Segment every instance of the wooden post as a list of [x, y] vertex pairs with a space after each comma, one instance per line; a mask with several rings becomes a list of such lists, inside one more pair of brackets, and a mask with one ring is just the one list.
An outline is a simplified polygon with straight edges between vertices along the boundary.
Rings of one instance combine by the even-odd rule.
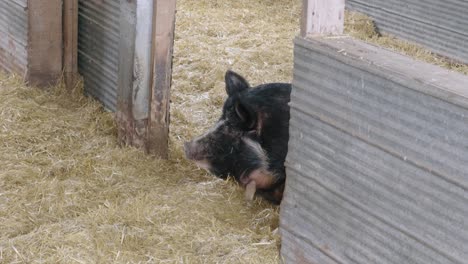
[[120, 17], [119, 55], [119, 71], [118, 78], [117, 101], [116, 121], [118, 128], [118, 140], [121, 145], [130, 145], [140, 147], [143, 145], [144, 137], [135, 138], [134, 119], [132, 110], [133, 98], [134, 64], [133, 66], [134, 58], [136, 31], [136, 1], [120, 0], [120, 9], [121, 14], [125, 14]]
[[172, 75], [172, 60], [174, 36], [175, 24], [176, 0], [157, 0], [154, 5], [153, 40], [153, 56], [154, 60], [153, 69], [153, 76], [150, 107], [150, 117], [148, 127], [148, 140], [149, 152], [163, 158], [168, 158], [168, 143], [170, 115], [169, 116], [170, 106], [169, 100], [170, 98], [170, 90]]
[[62, 70], [62, 47], [63, 43], [62, 32], [62, 0], [52, 0], [46, 1], [28, 0], [28, 7], [29, 14], [28, 25], [28, 66], [26, 76], [27, 81], [32, 85], [36, 85], [46, 87], [57, 82]]
[[345, 0], [303, 0], [303, 6], [301, 22], [301, 36], [304, 37], [318, 35], [339, 35], [343, 33], [344, 23]]
[[74, 88], [78, 79], [77, 47], [78, 43], [77, 41], [78, 35], [78, 0], [63, 0], [63, 53], [63, 65], [64, 79], [67, 89], [71, 89]]
[[169, 100], [172, 71], [172, 59], [175, 23], [175, 14], [176, 0], [143, 0], [133, 1], [121, 0], [121, 11], [123, 15], [120, 24], [120, 50], [118, 100], [116, 117], [119, 129], [119, 142], [141, 148], [147, 152], [161, 158], [168, 158], [169, 114]]

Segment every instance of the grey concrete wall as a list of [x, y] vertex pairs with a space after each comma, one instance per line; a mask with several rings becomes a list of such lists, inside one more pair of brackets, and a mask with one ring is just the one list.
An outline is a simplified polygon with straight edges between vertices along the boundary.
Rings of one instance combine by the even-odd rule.
[[349, 38], [338, 38], [305, 40], [296, 38], [293, 86], [291, 101], [290, 139], [287, 160], [287, 178], [285, 196], [281, 206], [280, 228], [282, 237], [281, 254], [288, 263], [465, 263], [468, 258], [468, 160], [468, 77], [455, 73]]
[[347, 0], [346, 5], [348, 9], [361, 12], [369, 15], [374, 19], [379, 30], [421, 44], [442, 55], [447, 56], [468, 64], [468, 1], [464, 0], [408, 0], [404, 1], [398, 0]]

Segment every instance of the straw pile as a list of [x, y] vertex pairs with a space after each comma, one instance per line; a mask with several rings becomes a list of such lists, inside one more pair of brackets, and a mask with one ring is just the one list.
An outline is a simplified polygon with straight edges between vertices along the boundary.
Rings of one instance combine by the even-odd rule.
[[182, 142], [200, 133], [216, 120], [225, 97], [223, 76], [226, 69], [231, 68], [245, 75], [253, 85], [268, 81], [291, 81], [292, 72], [292, 40], [298, 31], [300, 1], [270, 0], [253, 1], [249, 0], [178, 0], [171, 116], [170, 160], [165, 161], [156, 159], [132, 148], [119, 148], [116, 142], [116, 130], [112, 115], [104, 111], [98, 103], [81, 95], [81, 87], [69, 93], [60, 84], [47, 91], [26, 87], [17, 77], [0, 75], [0, 263], [187, 263], [278, 263], [279, 237], [275, 230], [278, 226], [278, 209], [258, 199], [251, 203], [244, 202], [242, 189], [231, 181], [218, 180], [185, 160], [182, 151]]

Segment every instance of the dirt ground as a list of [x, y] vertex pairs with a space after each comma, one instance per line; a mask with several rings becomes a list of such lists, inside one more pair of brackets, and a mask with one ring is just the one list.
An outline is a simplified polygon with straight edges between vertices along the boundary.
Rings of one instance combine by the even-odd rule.
[[278, 207], [272, 206], [258, 199], [251, 203], [244, 202], [242, 189], [231, 181], [219, 180], [185, 160], [182, 151], [182, 142], [201, 133], [217, 119], [225, 96], [223, 78], [226, 69], [232, 69], [242, 74], [254, 85], [264, 82], [280, 81], [289, 82], [292, 77], [293, 39], [299, 29], [300, 1], [272, 0], [179, 0], [177, 14], [171, 113], [170, 159], [165, 161], [156, 159], [132, 148], [120, 148], [116, 142], [116, 131], [112, 114], [105, 112], [97, 102], [81, 95], [80, 88], [71, 94], [58, 85], [47, 92], [25, 86], [16, 76], [0, 75], [0, 263], [277, 263], [279, 259], [278, 213]]

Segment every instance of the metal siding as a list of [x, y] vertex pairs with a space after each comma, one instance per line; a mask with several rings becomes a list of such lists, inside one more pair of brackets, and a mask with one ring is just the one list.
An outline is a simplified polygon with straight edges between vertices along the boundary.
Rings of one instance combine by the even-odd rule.
[[153, 0], [139, 0], [136, 9], [136, 21], [135, 44], [134, 65], [133, 63], [134, 71], [134, 87], [132, 96], [133, 100], [133, 109], [132, 109], [134, 120], [146, 120], [149, 115], [149, 102], [152, 72], [152, 40], [153, 30], [152, 26], [153, 22]]
[[375, 21], [377, 27], [384, 32], [421, 44], [440, 54], [463, 62], [468, 63], [468, 26], [468, 2], [465, 0], [451, 0], [447, 1], [431, 0], [410, 0], [406, 1], [394, 0], [376, 0], [364, 1], [348, 0], [346, 3], [348, 9], [364, 13], [372, 17]]
[[121, 15], [120, 0], [90, 1], [80, 0], [79, 3], [78, 33], [78, 69], [84, 80], [85, 92], [100, 100], [104, 106], [112, 111], [116, 110], [119, 61], [120, 17]]
[[27, 0], [22, 1], [0, 1], [0, 68], [10, 72], [14, 72], [25, 75], [28, 67], [27, 57], [28, 33], [28, 23]]
[[[308, 41], [297, 39], [295, 48], [294, 82], [291, 100], [290, 142], [286, 165], [288, 175], [284, 200], [281, 206], [281, 230], [286, 236], [282, 243], [282, 254], [287, 263], [298, 263], [294, 251], [311, 252], [310, 247], [316, 250], [305, 259], [322, 263], [325, 254], [332, 263], [463, 263], [468, 257], [468, 143], [468, 90], [456, 95], [468, 81], [467, 77], [440, 69], [351, 39]], [[444, 85], [443, 76], [459, 83]], [[419, 69], [418, 78], [412, 79], [412, 70]]]

